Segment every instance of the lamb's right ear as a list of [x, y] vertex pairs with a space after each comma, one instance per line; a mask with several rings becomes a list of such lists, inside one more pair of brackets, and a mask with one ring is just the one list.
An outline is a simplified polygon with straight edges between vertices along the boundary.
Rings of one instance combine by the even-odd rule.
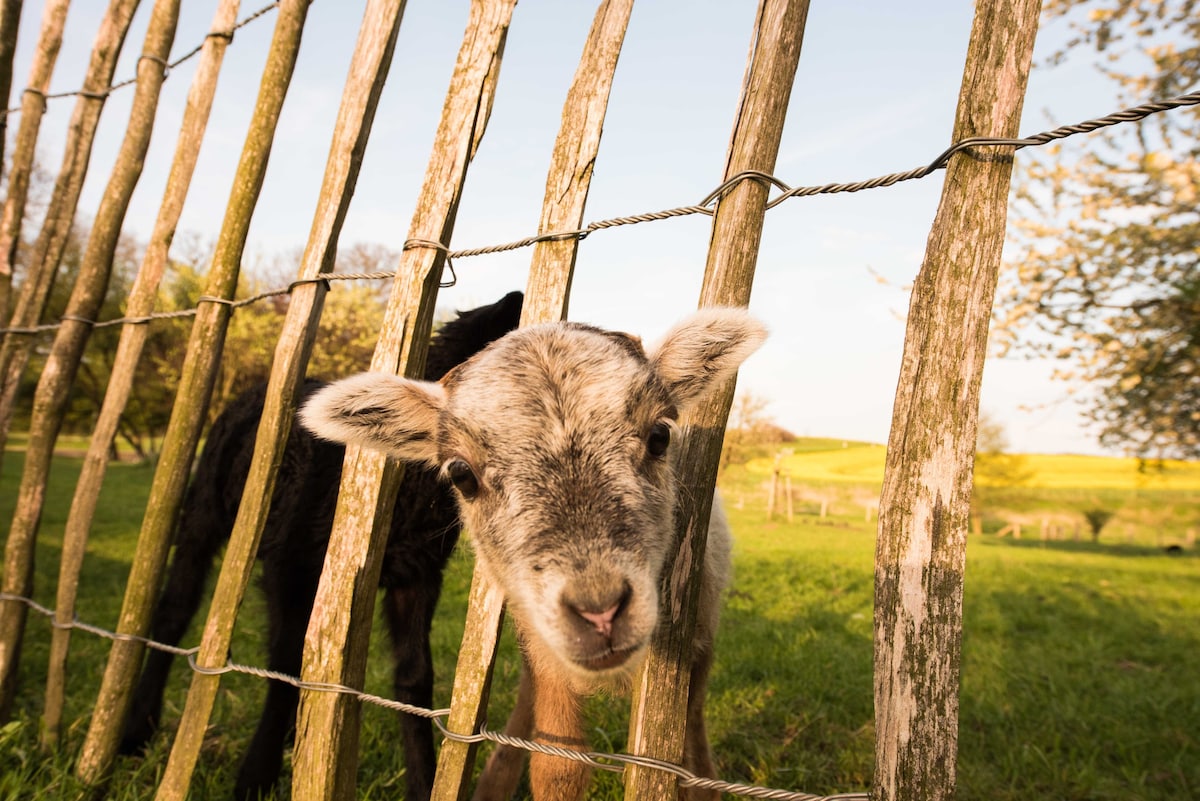
[[383, 373], [363, 373], [328, 384], [313, 394], [299, 411], [299, 419], [304, 426], [320, 438], [383, 451], [409, 461], [423, 462], [432, 466], [437, 464], [436, 432], [439, 413], [446, 400], [442, 384], [408, 379]]

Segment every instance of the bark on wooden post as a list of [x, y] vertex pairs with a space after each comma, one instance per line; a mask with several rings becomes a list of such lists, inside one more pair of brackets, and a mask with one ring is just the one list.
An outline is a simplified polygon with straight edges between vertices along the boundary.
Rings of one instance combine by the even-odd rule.
[[[539, 234], [577, 229], [581, 224], [615, 70], [634, 0], [606, 0], [600, 3], [563, 109], [562, 120], [548, 171]], [[482, 572], [475, 571], [464, 633], [455, 675], [450, 716], [446, 724], [448, 731], [465, 735], [475, 733], [484, 720], [492, 672], [503, 619], [503, 596]], [[557, 241], [545, 241], [535, 244], [522, 314], [522, 326], [565, 319], [579, 239], [572, 237]], [[434, 801], [466, 799], [477, 745], [448, 739], [442, 743], [433, 795]]]
[[[629, 733], [629, 752], [679, 764], [682, 760], [685, 720], [698, 593], [703, 566], [709, 518], [723, 435], [734, 393], [733, 381], [680, 421], [685, 431], [677, 463], [681, 466], [675, 553], [663, 582], [663, 616], [634, 690]], [[748, 170], [773, 172], [801, 48], [808, 9], [808, 0], [764, 0], [759, 8], [742, 95], [738, 108], [724, 178]], [[747, 306], [750, 298], [769, 187], [755, 180], [740, 181], [720, 200], [713, 224], [699, 306]], [[675, 798], [677, 781], [674, 774], [630, 764], [625, 771], [626, 798], [633, 800]]]
[[[6, 560], [4, 573], [19, 569], [19, 559], [33, 559], [33, 548], [44, 502], [53, 450], [66, 412], [68, 398], [95, 320], [107, 292], [112, 263], [128, 205], [141, 174], [154, 123], [158, 101], [177, 24], [180, 0], [156, 0], [138, 64], [136, 91], [125, 136], [90, 233], [73, 290], [35, 390], [29, 438], [16, 508], [9, 536], [10, 549], [15, 542], [28, 545], [24, 553], [13, 552], [13, 561]], [[43, 726], [42, 743], [46, 746], [57, 745], [57, 720], [49, 726]]]
[[[17, 325], [32, 325], [38, 319], [54, 273], [57, 269], [81, 189], [93, 137], [103, 102], [101, 98], [81, 97], [72, 120], [64, 164], [47, 209], [46, 222], [38, 239], [14, 319]], [[114, 0], [103, 23], [94, 48], [85, 86], [94, 91], [106, 91], [137, 0]], [[0, 721], [6, 718], [15, 693], [16, 667], [28, 609], [18, 602], [0, 600]], [[0, 357], [0, 452], [5, 444], [18, 383], [33, 345], [32, 337], [10, 334], [5, 339]], [[32, 543], [29, 536], [11, 536], [6, 544], [3, 592], [27, 596], [32, 585], [33, 566]]]
[[[449, 243], [468, 165], [485, 130], [499, 73], [502, 51], [516, 0], [472, 0], [465, 39], [459, 53], [417, 207], [410, 226], [410, 245], [403, 251], [371, 368], [375, 371], [423, 375], [437, 291], [445, 261], [445, 251], [420, 242]], [[366, 653], [385, 541], [401, 471], [400, 465], [376, 452], [348, 446], [334, 524], [306, 638], [302, 674], [303, 681], [362, 687], [365, 674]], [[355, 792], [360, 702], [343, 694], [302, 690], [297, 718], [292, 795], [296, 801], [351, 799]]]
[[[1012, 161], [1012, 148], [978, 148], [951, 158], [923, 264], [913, 287], [881, 496], [876, 553], [874, 646], [875, 660], [876, 763], [872, 797], [875, 801], [937, 801], [953, 797], [955, 782], [963, 577], [979, 393], [992, 303], [1003, 245]], [[954, 142], [970, 136], [1016, 136], [1040, 10], [1040, 0], [981, 0], [977, 5], [953, 134]]]
[[[561, 125], [552, 155], [538, 230], [539, 234], [576, 230], [581, 225], [615, 71], [634, 0], [604, 0], [599, 6], [563, 109]], [[522, 325], [566, 319], [572, 277], [579, 241], [575, 236], [564, 239], [538, 242], [534, 247], [522, 316]]]
[[[314, 219], [277, 347], [245, 489], [213, 597], [196, 662], [203, 668], [216, 668], [225, 665], [238, 609], [251, 576], [277, 473], [291, 427], [295, 392], [303, 378], [322, 310], [325, 289], [317, 278], [333, 269], [340, 232], [352, 196], [380, 94], [388, 73], [405, 0], [371, 0], [364, 14], [339, 112]], [[219, 687], [219, 674], [195, 673], [165, 773], [156, 799], [185, 799]]]
[[[252, 213], [260, 192], [281, 107], [290, 82], [308, 5], [307, 0], [282, 0], [251, 124], [239, 161], [230, 199], [218, 238], [204, 297], [192, 327], [175, 401], [138, 540], [116, 631], [137, 636], [146, 635], [179, 509], [211, 395], [230, 312], [228, 301], [233, 297]], [[79, 778], [89, 786], [102, 782], [111, 767], [143, 651], [140, 642], [121, 639], [112, 646], [77, 769]]]
[[[8, 109], [11, 101], [11, 94], [13, 71], [13, 63], [18, 37], [20, 16], [24, 0], [1, 0], [0, 5], [0, 101], [3, 105], [1, 109]], [[3, 156], [7, 141], [7, 112], [0, 116], [0, 173], [2, 173], [4, 162]], [[0, 320], [3, 319], [3, 305], [0, 305]]]
[[[217, 84], [217, 76], [230, 37], [215, 35], [206, 37], [189, 93], [176, 150], [160, 209], [126, 306], [126, 316], [134, 321], [123, 325], [106, 391], [83, 464], [65, 526], [55, 607], [56, 626], [52, 632], [43, 725], [43, 744], [53, 744], [61, 725], [71, 629], [66, 626], [74, 619], [78, 584], [86, 547], [117, 426], [128, 401], [138, 361], [149, 332], [147, 324], [135, 321], [154, 312], [158, 288], [166, 267], [169, 249], [194, 172]], [[233, 31], [240, 0], [221, 0], [210, 29], [216, 32]]]
[[[42, 314], [68, 238], [90, 158], [92, 143], [110, 86], [117, 59], [139, 0], [112, 0], [97, 36], [81, 94], [75, 107], [68, 131], [64, 160], [46, 211], [44, 223], [33, 250], [11, 323], [16, 328], [36, 325]], [[32, 336], [9, 333], [5, 338], [0, 353], [0, 452], [6, 443], [17, 389], [33, 346]]]
[[61, 44], [69, 0], [50, 0], [44, 8], [37, 46], [31, 67], [29, 81], [22, 95], [18, 128], [8, 180], [8, 192], [0, 219], [0, 326], [8, 325], [12, 306], [10, 302], [13, 272], [34, 158], [37, 138], [46, 105], [46, 93]]

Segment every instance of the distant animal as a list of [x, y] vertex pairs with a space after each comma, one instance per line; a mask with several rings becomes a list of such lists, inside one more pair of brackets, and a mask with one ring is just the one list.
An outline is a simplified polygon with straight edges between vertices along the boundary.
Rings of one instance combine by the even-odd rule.
[[[259, 550], [269, 617], [268, 668], [293, 676], [299, 675], [305, 635], [330, 535], [345, 447], [315, 437], [295, 424], [286, 443]], [[443, 569], [459, 537], [460, 523], [449, 482], [432, 469], [411, 464], [399, 489], [382, 566], [383, 610], [392, 639], [395, 699], [427, 708], [432, 705], [433, 671], [429, 640], [432, 617], [441, 590]], [[248, 472], [265, 395], [264, 385], [235, 398], [214, 422], [183, 503], [171, 564], [152, 623], [152, 639], [177, 645], [198, 609], [214, 558], [231, 533]], [[256, 799], [277, 784], [285, 743], [294, 726], [299, 690], [283, 682], [271, 681], [258, 727], [240, 767], [235, 786], [236, 799]], [[523, 295], [514, 291], [493, 304], [465, 312], [439, 329], [430, 342], [425, 376], [433, 381], [518, 325]], [[141, 751], [159, 725], [171, 654], [149, 649], [120, 746], [125, 754]], [[408, 799], [428, 799], [435, 767], [435, 754], [430, 721], [410, 715], [401, 715]], [[301, 391], [302, 401], [323, 384], [308, 380]]]
[[[685, 435], [676, 422], [682, 413], [725, 383], [766, 337], [765, 327], [742, 309], [706, 309], [684, 320], [648, 353], [636, 338], [573, 322], [528, 327], [505, 336], [436, 382], [414, 381], [374, 372], [337, 381], [313, 394], [300, 410], [302, 423], [323, 438], [378, 449], [437, 469], [453, 484], [478, 565], [501, 587], [521, 645], [523, 670], [515, 708], [505, 733], [571, 749], [587, 750], [581, 698], [599, 690], [624, 690], [640, 666], [660, 616], [660, 585], [674, 533], [677, 495], [673, 441]], [[702, 707], [721, 593], [729, 574], [730, 546], [728, 524], [715, 502], [705, 554], [687, 714], [684, 765], [701, 776], [714, 775]], [[529, 763], [533, 796], [540, 801], [578, 801], [586, 791], [590, 769], [576, 761], [536, 752]], [[476, 787], [475, 798], [484, 801], [510, 798], [523, 770], [524, 751], [501, 745], [491, 756]], [[685, 799], [716, 799], [716, 792], [688, 788]]]

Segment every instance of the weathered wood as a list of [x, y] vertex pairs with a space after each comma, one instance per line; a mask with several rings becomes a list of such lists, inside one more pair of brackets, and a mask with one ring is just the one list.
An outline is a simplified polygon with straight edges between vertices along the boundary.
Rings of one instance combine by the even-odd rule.
[[[11, 94], [13, 71], [13, 64], [16, 48], [23, 0], [1, 0], [0, 5], [0, 101], [3, 105], [3, 109], [7, 109], [11, 100]], [[0, 173], [2, 173], [4, 162], [4, 150], [7, 144], [7, 113], [0, 116]], [[4, 319], [3, 312], [4, 306], [0, 302], [0, 320]]]
[[[876, 546], [874, 649], [875, 663], [876, 763], [872, 797], [876, 801], [937, 801], [953, 797], [955, 784], [963, 577], [980, 387], [991, 310], [1004, 238], [1012, 159], [1012, 149], [978, 148], [951, 158], [923, 264], [913, 287], [887, 455]], [[976, 136], [1013, 137], [1017, 134], [1041, 0], [983, 0], [977, 3], [952, 140]]]
[[[92, 144], [121, 48], [139, 0], [112, 0], [96, 38], [83, 87], [69, 125], [63, 163], [46, 211], [43, 226], [35, 243], [11, 321], [12, 326], [27, 327], [35, 325], [41, 317], [68, 238], [90, 158]], [[27, 335], [8, 334], [0, 351], [0, 452], [4, 449], [11, 420], [17, 389], [33, 348], [33, 338]]]
[[[306, 638], [302, 672], [303, 681], [363, 686], [366, 653], [384, 547], [401, 466], [379, 454], [349, 446], [346, 453], [340, 495], [326, 558]], [[469, 162], [486, 127], [515, 0], [472, 0], [466, 33], [451, 81], [427, 171], [410, 227], [410, 240], [449, 242]], [[359, 701], [346, 695], [302, 690], [298, 712], [292, 795], [298, 801], [354, 798], [356, 780]], [[374, 371], [422, 375], [445, 253], [440, 248], [418, 245], [404, 249], [371, 366]]]
[[[475, 571], [468, 600], [468, 612], [454, 678], [451, 710], [445, 725], [447, 731], [465, 736], [475, 733], [484, 722], [493, 669], [502, 628], [504, 603], [503, 594], [482, 571]], [[465, 801], [471, 788], [470, 775], [475, 762], [476, 744], [444, 738], [440, 750], [431, 801]]]
[[[13, 320], [16, 325], [31, 325], [37, 321], [59, 263], [80, 193], [94, 135], [104, 99], [80, 96], [68, 133], [67, 152], [47, 210], [45, 223], [37, 241]], [[84, 86], [91, 91], [104, 91], [109, 85], [137, 0], [114, 0], [104, 19], [93, 50]], [[15, 691], [16, 667], [28, 609], [19, 602], [0, 601], [0, 720], [6, 719]], [[29, 357], [33, 342], [29, 336], [7, 335], [0, 351], [0, 452], [4, 447], [19, 380]], [[7, 593], [27, 596], [32, 588], [33, 544], [30, 537], [17, 535], [6, 542], [3, 590]], [[36, 528], [36, 520], [30, 525], [22, 525], [22, 531]]]
[[[551, 159], [538, 230], [539, 234], [577, 230], [581, 225], [616, 67], [634, 0], [604, 0], [598, 8], [562, 112], [562, 120]], [[534, 246], [521, 325], [566, 319], [573, 272], [579, 240], [572, 236], [566, 239], [541, 241]]]
[[[635, 684], [629, 732], [630, 753], [680, 763], [683, 753], [684, 732], [696, 614], [712, 498], [725, 428], [734, 395], [733, 381], [680, 420], [685, 432], [679, 454], [680, 500], [677, 509], [676, 551], [663, 582], [664, 609], [643, 670]], [[764, 0], [759, 7], [742, 95], [736, 116], [724, 175], [726, 179], [745, 170], [773, 172], [799, 57], [808, 9], [808, 0]], [[714, 219], [699, 306], [746, 306], [749, 302], [769, 188], [758, 181], [741, 181], [720, 200]], [[625, 771], [626, 798], [633, 800], [675, 798], [677, 782], [675, 775], [631, 764]]]
[[[200, 667], [217, 668], [225, 663], [237, 614], [249, 582], [270, 505], [276, 475], [291, 427], [295, 393], [303, 377], [320, 318], [325, 289], [315, 278], [333, 269], [340, 232], [352, 196], [382, 88], [387, 76], [404, 7], [404, 0], [371, 0], [365, 12], [345, 88], [312, 226], [295, 285], [275, 355], [246, 485], [211, 604], [197, 658]], [[157, 799], [185, 799], [219, 686], [219, 675], [196, 673], [193, 679], [177, 735]]]
[[45, 96], [61, 45], [69, 0], [51, 0], [45, 4], [36, 50], [33, 57], [28, 84], [22, 95], [18, 128], [8, 180], [8, 192], [0, 222], [0, 324], [7, 325], [10, 318], [10, 301], [13, 272], [28, 191], [29, 182], [36, 153], [35, 146], [46, 104]]
[[[307, 0], [282, 0], [250, 127], [239, 161], [204, 295], [215, 300], [202, 303], [193, 323], [175, 402], [151, 488], [118, 622], [117, 632], [140, 636], [147, 634], [151, 612], [157, 597], [175, 523], [202, 428], [217, 371], [230, 311], [227, 300], [233, 298], [251, 217], [260, 192], [280, 111], [293, 71], [308, 6]], [[92, 786], [102, 782], [110, 769], [144, 647], [139, 642], [123, 639], [113, 643], [77, 769], [80, 780]]]
[[[88, 447], [65, 526], [55, 608], [56, 626], [52, 633], [43, 724], [43, 743], [52, 744], [61, 726], [71, 629], [66, 625], [74, 619], [79, 577], [86, 547], [117, 426], [128, 401], [138, 363], [149, 331], [146, 324], [131, 322], [123, 325], [102, 405]], [[126, 306], [126, 316], [135, 320], [154, 312], [158, 288], [168, 260], [168, 252], [190, 186], [217, 85], [217, 78], [229, 38], [209, 35], [204, 42], [188, 96], [181, 129], [160, 209]], [[235, 24], [240, 0], [222, 0], [214, 17], [211, 31], [230, 31]]]

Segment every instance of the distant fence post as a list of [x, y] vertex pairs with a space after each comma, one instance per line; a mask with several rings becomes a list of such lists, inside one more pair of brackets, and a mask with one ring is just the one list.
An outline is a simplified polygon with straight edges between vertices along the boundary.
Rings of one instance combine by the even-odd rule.
[[[914, 284], [886, 461], [876, 551], [874, 648], [875, 668], [876, 762], [872, 801], [944, 801], [954, 794], [962, 617], [962, 590], [980, 385], [992, 302], [1000, 263], [1013, 158], [1011, 149], [984, 147], [951, 158], [923, 264]], [[1015, 137], [1017, 132], [1040, 9], [1040, 0], [979, 0], [974, 21], [952, 139], [958, 141], [973, 136]]]
[[[683, 755], [684, 729], [691, 674], [692, 648], [710, 512], [725, 427], [733, 400], [733, 380], [680, 421], [685, 431], [678, 459], [680, 494], [675, 535], [662, 582], [662, 617], [652, 639], [646, 661], [633, 690], [628, 746], [631, 753], [680, 764]], [[765, 0], [759, 5], [742, 94], [739, 102], [724, 175], [726, 179], [747, 170], [773, 172], [798, 62], [808, 9], [808, 0]], [[719, 201], [713, 223], [699, 306], [746, 306], [749, 302], [770, 186], [756, 180], [744, 180], [731, 187]], [[625, 770], [626, 798], [637, 801], [675, 798], [677, 791], [676, 775], [631, 763]]]

